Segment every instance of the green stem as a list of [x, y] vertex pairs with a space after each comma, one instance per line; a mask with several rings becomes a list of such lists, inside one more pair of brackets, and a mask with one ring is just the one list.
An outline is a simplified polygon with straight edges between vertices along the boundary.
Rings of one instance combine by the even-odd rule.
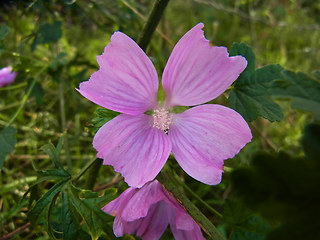
[[39, 71], [33, 79], [29, 88], [27, 92], [24, 96], [20, 105], [20, 106], [13, 116], [11, 118], [7, 125], [8, 126], [10, 126], [11, 125], [22, 110], [24, 107], [33, 89], [37, 81], [37, 80], [41, 73], [47, 69], [47, 66], [45, 66]]
[[157, 177], [158, 181], [164, 186], [166, 190], [172, 194], [173, 196], [190, 215], [200, 226], [208, 235], [210, 239], [215, 240], [226, 240], [223, 236], [217, 229], [208, 219], [185, 195], [181, 189], [177, 180], [174, 176], [175, 173], [168, 167], [165, 167], [160, 173]]
[[155, 0], [155, 4], [154, 2], [153, 8], [144, 27], [144, 28], [141, 33], [137, 42], [140, 47], [145, 51], [158, 24], [167, 5], [169, 1], [170, 0]]
[[96, 160], [97, 162], [98, 158], [96, 158], [92, 160], [78, 173], [78, 174], [73, 177], [72, 176], [72, 181], [75, 181], [78, 180], [95, 162]]
[[72, 170], [72, 164], [70, 155], [68, 138], [67, 134], [66, 123], [65, 106], [64, 89], [64, 79], [62, 78], [60, 79], [59, 88], [59, 98], [60, 106], [61, 124], [62, 133], [63, 131], [65, 134], [64, 148], [66, 153], [66, 159], [69, 172], [73, 171]]
[[86, 189], [93, 190], [94, 188], [95, 183], [98, 175], [98, 173], [102, 165], [103, 161], [102, 159], [97, 158], [95, 162], [93, 164], [88, 171], [88, 175], [85, 186]]
[[28, 84], [25, 82], [22, 83], [6, 87], [4, 87], [0, 88], [0, 91], [5, 91], [18, 89], [19, 88], [24, 87]]
[[182, 182], [178, 179], [177, 180], [181, 186], [195, 198], [203, 205], [214, 214], [220, 218], [223, 219], [223, 215], [216, 210], [204, 201], [191, 189], [184, 183]]
[[[222, 235], [216, 228], [203, 214], [185, 195], [179, 188], [180, 182], [174, 177], [175, 173], [168, 167], [163, 169], [157, 177], [159, 181], [178, 201], [182, 206], [190, 215], [202, 228], [209, 236], [213, 240], [226, 240]], [[142, 32], [141, 33], [137, 42], [140, 47], [145, 51], [147, 47], [150, 42], [152, 35], [156, 28], [167, 5], [170, 0], [156, 0], [155, 3]], [[187, 190], [211, 211], [222, 219], [222, 215], [206, 203], [201, 199], [189, 188], [185, 186]]]

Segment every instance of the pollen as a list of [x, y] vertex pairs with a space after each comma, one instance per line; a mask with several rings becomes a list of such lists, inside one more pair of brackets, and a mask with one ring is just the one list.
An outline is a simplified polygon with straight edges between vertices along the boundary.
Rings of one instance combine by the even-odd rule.
[[114, 210], [113, 214], [112, 215], [112, 216], [116, 216], [117, 214], [117, 210]]
[[169, 128], [172, 122], [172, 114], [171, 114], [164, 108], [160, 108], [155, 110], [154, 110], [152, 115], [153, 117], [153, 127], [154, 127], [161, 130], [165, 131], [165, 133], [168, 133]]

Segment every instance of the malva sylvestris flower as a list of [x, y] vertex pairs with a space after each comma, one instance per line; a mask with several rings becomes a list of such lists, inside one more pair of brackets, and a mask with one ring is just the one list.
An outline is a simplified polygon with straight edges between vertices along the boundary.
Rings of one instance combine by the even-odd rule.
[[[199, 23], [183, 36], [175, 46], [164, 70], [162, 78], [162, 84], [165, 95], [165, 102], [161, 104], [157, 102], [157, 95], [159, 83], [157, 73], [152, 63], [143, 51], [131, 38], [120, 32], [116, 32], [111, 36], [111, 41], [105, 48], [103, 54], [96, 58], [101, 69], [91, 75], [90, 80], [81, 83], [78, 91], [86, 98], [103, 107], [122, 113], [101, 127], [96, 134], [93, 140], [93, 145], [97, 152], [97, 157], [103, 159], [105, 165], [112, 165], [116, 171], [121, 173], [128, 185], [134, 187], [140, 187], [147, 182], [153, 180], [163, 167], [171, 152], [179, 164], [187, 174], [201, 182], [212, 185], [217, 184], [221, 181], [224, 160], [232, 157], [240, 151], [251, 139], [252, 135], [247, 123], [237, 112], [229, 108], [215, 104], [199, 105], [214, 99], [225, 91], [238, 77], [247, 65], [246, 59], [240, 56], [229, 57], [226, 47], [212, 47], [204, 36], [202, 29], [205, 24]], [[176, 114], [169, 111], [175, 106], [195, 106], [183, 112]], [[152, 115], [144, 114], [148, 110], [152, 110]]]
[[169, 224], [173, 234], [176, 240], [205, 240], [199, 226], [178, 203], [162, 186], [157, 180], [146, 183], [141, 189], [131, 187], [126, 190], [116, 199], [107, 204], [102, 210], [111, 215], [115, 216], [113, 227], [114, 234], [119, 238], [125, 234], [135, 234], [145, 240], [150, 240], [159, 239], [166, 229]]
[[13, 83], [17, 73], [16, 72], [12, 72], [12, 71], [11, 67], [6, 67], [1, 69], [0, 70], [0, 87], [2, 87], [9, 84]]

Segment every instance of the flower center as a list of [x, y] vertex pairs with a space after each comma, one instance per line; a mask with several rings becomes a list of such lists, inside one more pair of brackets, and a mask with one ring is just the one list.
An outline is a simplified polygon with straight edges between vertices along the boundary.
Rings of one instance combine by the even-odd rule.
[[172, 114], [169, 113], [168, 110], [167, 110], [163, 108], [159, 108], [159, 109], [154, 110], [152, 115], [153, 119], [153, 127], [155, 127], [166, 132], [167, 134], [170, 125], [172, 122]]

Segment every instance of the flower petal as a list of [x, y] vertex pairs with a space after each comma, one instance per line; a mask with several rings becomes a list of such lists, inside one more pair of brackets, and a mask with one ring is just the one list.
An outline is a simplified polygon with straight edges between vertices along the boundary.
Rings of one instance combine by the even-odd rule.
[[158, 181], [154, 181], [145, 184], [141, 189], [135, 188], [130, 188], [125, 191], [116, 199], [107, 204], [102, 210], [111, 215], [116, 215], [113, 227], [115, 235], [118, 237], [122, 236], [127, 233], [130, 234], [135, 234], [145, 239], [159, 239], [168, 225], [168, 208], [166, 196], [163, 191], [165, 191]]
[[110, 202], [104, 207], [103, 206], [102, 210], [111, 215], [116, 216], [122, 215], [123, 210], [127, 204], [128, 202], [136, 192], [136, 189], [134, 188], [128, 188], [117, 198]]
[[252, 138], [251, 130], [246, 122], [240, 114], [229, 108], [220, 105], [208, 104], [192, 108], [182, 113], [173, 115], [173, 123], [170, 127], [168, 135], [172, 143], [172, 152], [178, 162], [185, 172], [197, 180], [210, 185], [218, 184], [221, 180], [221, 176], [223, 171], [223, 160], [231, 158], [239, 152]]
[[113, 227], [115, 235], [118, 237], [122, 236], [127, 233], [130, 234], [135, 234], [146, 240], [159, 239], [165, 230], [169, 223], [176, 239], [196, 239], [203, 240], [202, 234], [200, 228], [196, 223], [187, 213], [177, 201], [177, 200], [170, 195], [157, 180], [147, 183], [141, 188], [130, 188], [125, 191], [116, 199], [107, 204], [103, 209], [107, 214], [116, 215]]
[[178, 229], [174, 224], [170, 224], [170, 227], [174, 236], [175, 240], [205, 240], [205, 238], [203, 236], [200, 228], [193, 219], [189, 216], [188, 216], [193, 222], [193, 229], [189, 231], [185, 230]]
[[89, 81], [81, 83], [78, 91], [85, 97], [97, 104], [106, 108], [123, 113], [134, 115], [144, 112], [157, 106], [157, 102], [158, 80], [157, 73], [152, 63], [143, 51], [131, 38], [120, 32], [115, 32], [111, 38], [111, 42], [106, 46], [103, 54], [96, 58], [101, 68], [90, 77]]
[[131, 199], [127, 204], [126, 210], [122, 215], [123, 218], [127, 221], [132, 221], [136, 219], [143, 218], [147, 216], [149, 208], [153, 205], [161, 201], [171, 202], [167, 199], [167, 195], [165, 194], [165, 190], [160, 183], [156, 180], [151, 182], [147, 183], [134, 194]]
[[[177, 204], [177, 201], [174, 199], [175, 204], [170, 206], [168, 203], [168, 207], [170, 213], [171, 211], [171, 214], [169, 214], [169, 221], [170, 227], [174, 236], [176, 240], [205, 240], [205, 239], [202, 234], [201, 230], [199, 226], [194, 220], [186, 211], [187, 210], [183, 209], [181, 205]], [[173, 199], [171, 195], [169, 196]]]
[[129, 188], [123, 192], [118, 198], [112, 201], [102, 208], [102, 210], [111, 215], [115, 216], [113, 227], [114, 234], [118, 237], [120, 237], [127, 233], [129, 234], [133, 234], [135, 230], [131, 223], [129, 223], [122, 218], [122, 214], [126, 206], [127, 202], [131, 199], [132, 195], [137, 191], [133, 188]]
[[142, 239], [147, 240], [159, 239], [166, 229], [168, 225], [168, 220], [167, 205], [168, 204], [163, 201], [161, 201], [151, 206], [146, 217], [139, 220], [137, 220], [141, 222], [140, 223], [137, 227], [136, 235], [141, 237]]
[[208, 40], [206, 40], [201, 29], [204, 27], [204, 23], [199, 23], [183, 36], [176, 45], [171, 54], [164, 71], [162, 79], [162, 83], [166, 96], [165, 106], [169, 107], [178, 105], [185, 106], [193, 106], [207, 102], [215, 98], [224, 92], [238, 77], [242, 71], [246, 68], [247, 62], [245, 58], [241, 56], [229, 57], [226, 47], [211, 47]]
[[16, 72], [12, 72], [12, 71], [11, 67], [7, 67], [0, 69], [0, 87], [2, 87], [9, 84], [13, 83], [15, 78], [17, 74]]
[[93, 143], [94, 148], [98, 151], [97, 157], [104, 159], [104, 164], [113, 166], [116, 172], [120, 172], [129, 186], [137, 187], [141, 187], [147, 182], [153, 180], [160, 171], [165, 163], [171, 151], [171, 143], [167, 135], [162, 131], [156, 128], [152, 127], [153, 120], [151, 116], [142, 114], [135, 116], [120, 114], [112, 120], [108, 122], [98, 130], [94, 138]]

